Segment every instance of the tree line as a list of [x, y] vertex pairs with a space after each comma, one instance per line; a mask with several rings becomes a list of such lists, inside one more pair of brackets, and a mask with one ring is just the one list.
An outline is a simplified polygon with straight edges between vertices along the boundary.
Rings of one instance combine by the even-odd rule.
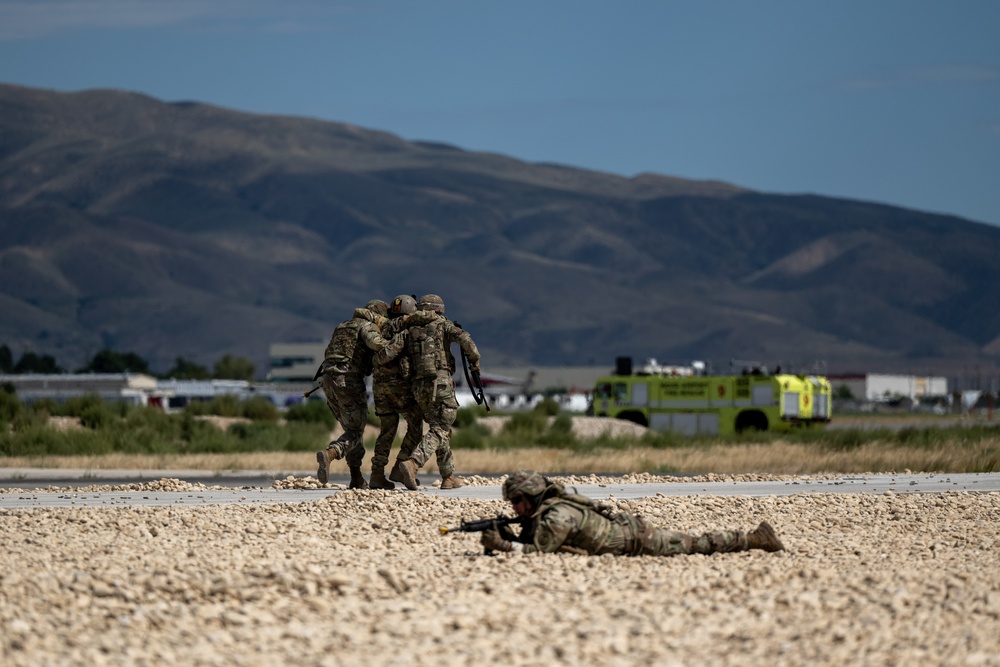
[[[226, 354], [216, 362], [211, 369], [179, 356], [175, 360], [173, 367], [161, 374], [152, 372], [147, 361], [134, 352], [119, 352], [109, 349], [103, 349], [95, 354], [86, 365], [73, 371], [75, 373], [108, 373], [112, 374], [129, 373], [146, 374], [161, 378], [170, 378], [188, 380], [231, 379], [252, 381], [257, 367], [247, 359]], [[16, 362], [9, 345], [0, 345], [0, 374], [62, 374], [70, 372], [60, 366], [52, 355], [25, 351]]]

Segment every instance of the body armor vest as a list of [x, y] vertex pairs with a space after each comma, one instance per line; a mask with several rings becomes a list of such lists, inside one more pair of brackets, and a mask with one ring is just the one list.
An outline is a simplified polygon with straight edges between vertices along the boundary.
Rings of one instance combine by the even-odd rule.
[[583, 514], [580, 524], [567, 537], [565, 545], [580, 548], [592, 554], [597, 553], [607, 544], [614, 531], [619, 529], [617, 522], [610, 517], [608, 512], [597, 506], [593, 501], [586, 497], [575, 493], [567, 493], [544, 501], [539, 505], [536, 516], [558, 504], [569, 504]]
[[[373, 373], [373, 379], [379, 382], [390, 383], [408, 381], [410, 377], [409, 370], [409, 362], [407, 358], [408, 350], [404, 350], [404, 352], [391, 361], [384, 364], [374, 366]], [[388, 318], [382, 333], [385, 338], [391, 339], [402, 330], [403, 317]]]
[[332, 338], [326, 352], [326, 358], [331, 360], [336, 364], [350, 364], [352, 369], [364, 375], [372, 373], [372, 352], [360, 342], [360, 330], [368, 321], [359, 318], [355, 318], [342, 323], [335, 328]]
[[408, 354], [411, 364], [411, 379], [422, 379], [436, 376], [438, 371], [444, 369], [449, 369], [450, 346], [447, 341], [445, 329], [446, 319], [439, 318], [424, 326], [411, 327], [409, 331]]

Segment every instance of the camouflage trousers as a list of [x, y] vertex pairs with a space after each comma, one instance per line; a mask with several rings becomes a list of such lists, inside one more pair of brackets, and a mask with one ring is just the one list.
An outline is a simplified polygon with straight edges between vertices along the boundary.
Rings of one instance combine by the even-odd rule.
[[404, 417], [407, 426], [398, 457], [401, 460], [409, 459], [420, 443], [423, 432], [422, 414], [415, 400], [409, 383], [401, 380], [395, 381], [381, 381], [376, 378], [373, 384], [375, 411], [381, 422], [380, 431], [377, 438], [371, 463], [373, 470], [385, 468], [388, 463], [391, 448], [397, 434], [400, 414]]
[[329, 444], [329, 448], [336, 448], [340, 457], [345, 459], [349, 467], [360, 467], [365, 453], [363, 441], [364, 429], [367, 422], [368, 408], [366, 389], [363, 376], [358, 373], [341, 373], [329, 372], [322, 376], [321, 383], [329, 408], [344, 430], [343, 434], [336, 440]]
[[621, 541], [617, 546], [619, 555], [637, 555], [670, 556], [685, 554], [709, 554], [719, 552], [745, 551], [748, 547], [746, 531], [740, 530], [731, 530], [707, 532], [701, 535], [692, 535], [673, 530], [651, 526], [641, 517], [628, 516], [616, 523], [622, 524]]
[[413, 384], [413, 394], [422, 414], [423, 419], [428, 425], [428, 431], [423, 437], [410, 458], [418, 467], [422, 467], [433, 453], [443, 479], [453, 474], [455, 468], [453, 455], [450, 447], [451, 427], [457, 416], [458, 405], [454, 390], [454, 385], [450, 372], [444, 369], [438, 372], [436, 377], [415, 380]]

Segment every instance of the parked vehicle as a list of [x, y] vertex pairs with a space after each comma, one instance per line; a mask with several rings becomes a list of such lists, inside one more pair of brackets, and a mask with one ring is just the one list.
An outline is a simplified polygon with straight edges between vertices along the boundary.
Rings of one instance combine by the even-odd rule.
[[631, 357], [620, 357], [617, 361], [615, 374], [597, 379], [591, 414], [628, 420], [654, 429], [674, 431], [684, 435], [705, 434], [724, 434], [747, 431], [790, 430], [794, 428], [822, 428], [831, 420], [831, 383], [824, 376], [787, 374], [769, 371], [763, 366], [755, 365], [743, 368], [739, 374], [711, 375], [703, 362], [694, 362], [689, 366], [662, 366], [652, 360], [633, 374]]

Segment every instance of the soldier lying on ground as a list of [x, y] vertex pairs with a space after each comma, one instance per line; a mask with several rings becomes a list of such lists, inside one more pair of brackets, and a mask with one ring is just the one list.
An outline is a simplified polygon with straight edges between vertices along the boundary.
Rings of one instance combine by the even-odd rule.
[[519, 471], [511, 474], [503, 485], [503, 497], [510, 502], [518, 517], [529, 517], [518, 536], [506, 527], [501, 530], [491, 528], [482, 533], [481, 542], [487, 551], [513, 551], [553, 553], [562, 552], [596, 555], [602, 554], [671, 556], [681, 554], [705, 554], [760, 549], [771, 552], [785, 549], [771, 526], [764, 521], [754, 531], [732, 530], [710, 532], [697, 536], [649, 525], [643, 518], [626, 513], [613, 513], [610, 508], [575, 493], [533, 471]]

